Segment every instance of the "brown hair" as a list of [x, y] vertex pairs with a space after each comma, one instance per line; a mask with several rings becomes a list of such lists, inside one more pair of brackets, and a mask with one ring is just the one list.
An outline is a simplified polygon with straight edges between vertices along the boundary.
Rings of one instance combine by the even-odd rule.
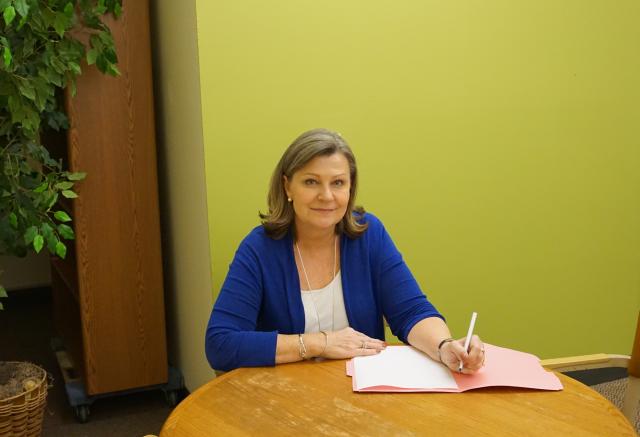
[[336, 226], [336, 234], [344, 233], [351, 238], [358, 238], [367, 228], [369, 224], [356, 221], [365, 213], [364, 208], [354, 205], [357, 191], [357, 169], [355, 157], [348, 144], [338, 133], [322, 128], [307, 131], [300, 135], [285, 151], [273, 172], [267, 197], [268, 207], [268, 214], [259, 214], [267, 234], [274, 239], [280, 239], [287, 233], [294, 224], [295, 214], [292, 206], [288, 201], [284, 186], [283, 175], [291, 180], [294, 173], [318, 156], [328, 156], [338, 153], [343, 154], [349, 163], [350, 175], [350, 196], [345, 215]]

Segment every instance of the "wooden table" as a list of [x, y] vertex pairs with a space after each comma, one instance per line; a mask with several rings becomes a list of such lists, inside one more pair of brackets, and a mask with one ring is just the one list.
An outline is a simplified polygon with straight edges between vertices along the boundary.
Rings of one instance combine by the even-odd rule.
[[353, 393], [350, 378], [346, 376], [344, 360], [318, 362], [310, 361], [267, 368], [246, 368], [234, 370], [214, 379], [193, 393], [178, 405], [164, 424], [160, 437], [252, 435], [319, 435], [342, 436], [352, 435], [373, 436], [379, 435], [390, 436], [430, 435], [441, 436], [636, 436], [634, 429], [618, 409], [601, 395], [584, 385], [563, 375], [559, 375], [565, 389], [560, 392], [550, 392], [508, 388], [491, 388], [474, 390], [463, 393]]

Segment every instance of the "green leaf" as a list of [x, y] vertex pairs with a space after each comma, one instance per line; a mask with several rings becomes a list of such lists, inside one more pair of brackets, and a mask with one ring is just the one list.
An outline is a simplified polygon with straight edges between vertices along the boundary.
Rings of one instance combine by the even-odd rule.
[[3, 310], [4, 308], [3, 304], [0, 302], [0, 310]]
[[57, 228], [59, 233], [62, 237], [66, 239], [71, 240], [75, 238], [75, 235], [73, 230], [70, 226], [63, 224], [59, 224]]
[[23, 43], [22, 54], [24, 58], [27, 58], [33, 53], [36, 40], [35, 38], [28, 38], [23, 41]]
[[91, 47], [95, 48], [96, 50], [101, 51], [104, 49], [104, 44], [97, 34], [91, 35], [90, 42]]
[[55, 20], [54, 18], [53, 26], [57, 34], [62, 38], [66, 30], [69, 20], [67, 16], [63, 13], [59, 13], [55, 15]]
[[26, 0], [15, 0], [14, 2], [15, 8], [18, 13], [22, 17], [26, 17], [29, 11], [29, 6]]
[[120, 75], [121, 74], [118, 68], [113, 64], [109, 64], [107, 68], [107, 73], [115, 77]]
[[50, 253], [55, 254], [56, 252], [56, 246], [59, 241], [57, 234], [53, 230], [48, 224], [44, 224], [41, 226], [42, 234], [46, 241], [47, 247]]
[[17, 15], [13, 6], [8, 6], [8, 7], [4, 9], [3, 16], [6, 25], [9, 26], [15, 17]]
[[40, 77], [36, 77], [33, 81], [33, 85], [36, 92], [36, 96], [35, 103], [39, 111], [44, 112], [47, 103], [49, 98], [53, 98], [55, 93], [54, 88], [47, 84], [45, 79], [43, 79]]
[[55, 246], [55, 252], [59, 257], [64, 259], [66, 256], [67, 249], [63, 242], [58, 241]]
[[3, 286], [0, 285], [0, 298], [4, 298], [8, 297], [6, 290]]
[[26, 16], [22, 16], [22, 17], [20, 20], [16, 29], [19, 30], [25, 25], [28, 19], [28, 15], [24, 15]]
[[42, 235], [36, 235], [33, 241], [33, 247], [36, 253], [39, 253], [42, 249], [44, 245], [44, 239]]
[[76, 193], [74, 191], [70, 190], [64, 190], [61, 192], [64, 197], [72, 199], [78, 197]]
[[90, 49], [87, 53], [86, 60], [87, 58], [87, 63], [88, 65], [92, 65], [95, 64], [98, 55], [98, 51], [94, 49]]
[[2, 11], [10, 5], [11, 5], [12, 1], [13, 0], [0, 0], [0, 11]]
[[9, 222], [12, 228], [17, 229], [18, 225], [17, 217], [15, 213], [13, 212], [11, 212], [8, 217], [9, 218]]
[[93, 12], [98, 15], [102, 15], [102, 14], [106, 13], [107, 9], [104, 0], [98, 0], [98, 3], [94, 9]]
[[75, 172], [67, 175], [67, 179], [68, 179], [72, 181], [76, 181], [83, 180], [86, 176], [86, 172]]
[[41, 232], [44, 237], [48, 239], [49, 238], [52, 236], [53, 236], [53, 230], [51, 226], [47, 223], [43, 223], [40, 227]]
[[3, 50], [3, 59], [5, 67], [7, 68], [10, 66], [12, 59], [12, 55], [9, 47], [7, 45]]
[[71, 221], [71, 219], [69, 215], [64, 211], [57, 211], [54, 214], [54, 216], [58, 221], [63, 222], [67, 222]]
[[68, 2], [70, 3], [67, 3], [64, 9], [64, 12], [67, 17], [70, 18], [73, 16], [74, 8], [72, 2]]
[[69, 69], [70, 70], [77, 75], [81, 74], [81, 69], [80, 65], [75, 62], [72, 61], [67, 63], [67, 65]]
[[114, 7], [114, 14], [116, 18], [119, 18], [122, 13], [122, 8], [120, 3], [116, 3]]
[[54, 192], [49, 199], [47, 206], [48, 209], [52, 207], [58, 200], [58, 193]]
[[20, 92], [22, 95], [30, 100], [34, 101], [36, 97], [35, 90], [32, 84], [27, 80], [20, 80], [18, 83], [18, 88]]
[[36, 226], [30, 226], [26, 231], [24, 235], [24, 240], [26, 245], [30, 245], [38, 234], [38, 230]]
[[56, 185], [54, 187], [60, 190], [69, 190], [74, 184], [73, 182], [65, 181], [54, 184]]

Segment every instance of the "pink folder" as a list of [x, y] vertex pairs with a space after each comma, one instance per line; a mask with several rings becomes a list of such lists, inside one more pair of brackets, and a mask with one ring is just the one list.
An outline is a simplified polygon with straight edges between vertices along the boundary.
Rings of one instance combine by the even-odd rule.
[[[541, 366], [537, 357], [531, 354], [492, 345], [485, 343], [485, 366], [475, 374], [468, 375], [451, 372], [457, 387], [436, 387], [406, 386], [400, 387], [389, 384], [389, 379], [384, 374], [377, 376], [375, 384], [358, 388], [357, 379], [359, 371], [366, 371], [371, 368], [360, 364], [358, 360], [366, 359], [369, 357], [358, 357], [347, 362], [347, 375], [352, 377], [353, 390], [363, 392], [452, 392], [457, 393], [477, 388], [499, 386], [503, 386], [545, 390], [562, 390], [562, 384], [554, 373], [547, 371]], [[395, 372], [409, 372], [411, 369], [403, 369], [401, 364], [394, 369]], [[401, 347], [410, 348], [410, 346], [389, 346], [393, 347]]]

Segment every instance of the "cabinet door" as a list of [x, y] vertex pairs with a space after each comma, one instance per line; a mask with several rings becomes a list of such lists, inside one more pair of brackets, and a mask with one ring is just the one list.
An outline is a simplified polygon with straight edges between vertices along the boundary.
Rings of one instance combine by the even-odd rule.
[[116, 78], [105, 76], [92, 67], [83, 66], [83, 74], [78, 80], [76, 97], [67, 96], [66, 104], [70, 120], [68, 139], [68, 155], [73, 171], [86, 171], [88, 177], [77, 186], [78, 197], [73, 203], [76, 246], [78, 289], [84, 356], [84, 375], [88, 394], [92, 395], [163, 383], [167, 381], [167, 367], [157, 179], [148, 1], [126, 2], [121, 18], [107, 20], [113, 33], [119, 59], [120, 76]]

